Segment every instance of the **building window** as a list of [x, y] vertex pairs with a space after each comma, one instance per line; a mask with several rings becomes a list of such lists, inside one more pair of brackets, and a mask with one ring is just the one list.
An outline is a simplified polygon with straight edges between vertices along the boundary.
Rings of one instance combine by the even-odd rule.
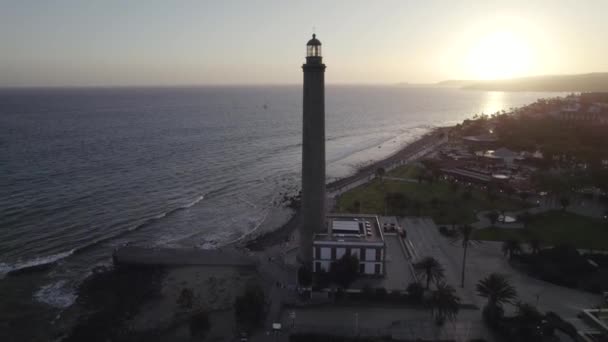
[[359, 266], [359, 272], [360, 274], [364, 274], [365, 272], [365, 265], [364, 263], [360, 263]]
[[336, 260], [336, 248], [331, 248], [331, 258], [332, 260]]
[[375, 268], [374, 273], [377, 275], [381, 274], [381, 265], [379, 264], [375, 264]]
[[365, 260], [368, 261], [375, 261], [376, 258], [375, 249], [369, 248], [365, 250]]
[[319, 247], [315, 247], [315, 259], [321, 259], [321, 248]]
[[315, 272], [320, 272], [322, 270], [321, 263], [322, 262], [315, 262]]
[[376, 259], [374, 260], [378, 261], [381, 261], [381, 249], [376, 249]]
[[331, 259], [331, 248], [327, 247], [321, 247], [321, 255], [320, 259], [324, 260], [328, 260]]
[[344, 248], [337, 248], [336, 251], [336, 259], [340, 259], [345, 255], [346, 251], [346, 249]]

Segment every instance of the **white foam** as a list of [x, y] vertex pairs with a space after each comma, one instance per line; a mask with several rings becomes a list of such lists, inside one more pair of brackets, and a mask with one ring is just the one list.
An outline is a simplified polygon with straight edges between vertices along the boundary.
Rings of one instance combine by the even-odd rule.
[[77, 297], [75, 290], [67, 284], [67, 280], [60, 280], [60, 281], [42, 286], [34, 295], [34, 298], [38, 301], [49, 305], [54, 307], [63, 309], [68, 307], [72, 305], [75, 301]]
[[199, 202], [204, 199], [204, 197], [206, 196], [202, 195], [196, 198], [196, 199], [185, 206], [182, 208], [189, 208], [193, 206]]
[[53, 263], [64, 258], [68, 257], [74, 253], [74, 249], [68, 251], [55, 254], [47, 256], [38, 257], [28, 260], [24, 261], [20, 261], [12, 265], [4, 263], [0, 263], [0, 279], [4, 278], [7, 273], [18, 270], [31, 267]]

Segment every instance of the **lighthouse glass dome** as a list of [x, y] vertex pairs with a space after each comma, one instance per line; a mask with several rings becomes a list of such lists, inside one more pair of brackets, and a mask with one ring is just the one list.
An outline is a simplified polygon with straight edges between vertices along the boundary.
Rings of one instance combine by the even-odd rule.
[[307, 57], [321, 57], [321, 42], [317, 39], [315, 34], [313, 34], [313, 38], [307, 43]]

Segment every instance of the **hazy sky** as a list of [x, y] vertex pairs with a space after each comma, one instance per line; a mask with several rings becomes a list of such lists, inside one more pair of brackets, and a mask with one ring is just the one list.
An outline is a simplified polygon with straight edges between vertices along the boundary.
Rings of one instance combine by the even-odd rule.
[[373, 1], [235, 1], [77, 0], [0, 0], [0, 86], [231, 84], [300, 83], [306, 43], [314, 28], [323, 45], [324, 60], [328, 67], [326, 77], [329, 83], [367, 83], [432, 82], [449, 79], [511, 77], [534, 74], [579, 73], [608, 70], [608, 0], [444, 1], [417, 0]]

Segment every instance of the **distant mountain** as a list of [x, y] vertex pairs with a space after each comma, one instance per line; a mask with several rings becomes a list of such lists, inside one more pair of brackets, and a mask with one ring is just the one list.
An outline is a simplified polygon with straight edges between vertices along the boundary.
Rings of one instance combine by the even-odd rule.
[[437, 83], [436, 86], [451, 87], [456, 87], [466, 89], [496, 91], [562, 91], [585, 92], [608, 92], [608, 73], [588, 73], [590, 74], [566, 75], [555, 75], [539, 76], [497, 80], [481, 80], [477, 81], [471, 80], [450, 80]]

